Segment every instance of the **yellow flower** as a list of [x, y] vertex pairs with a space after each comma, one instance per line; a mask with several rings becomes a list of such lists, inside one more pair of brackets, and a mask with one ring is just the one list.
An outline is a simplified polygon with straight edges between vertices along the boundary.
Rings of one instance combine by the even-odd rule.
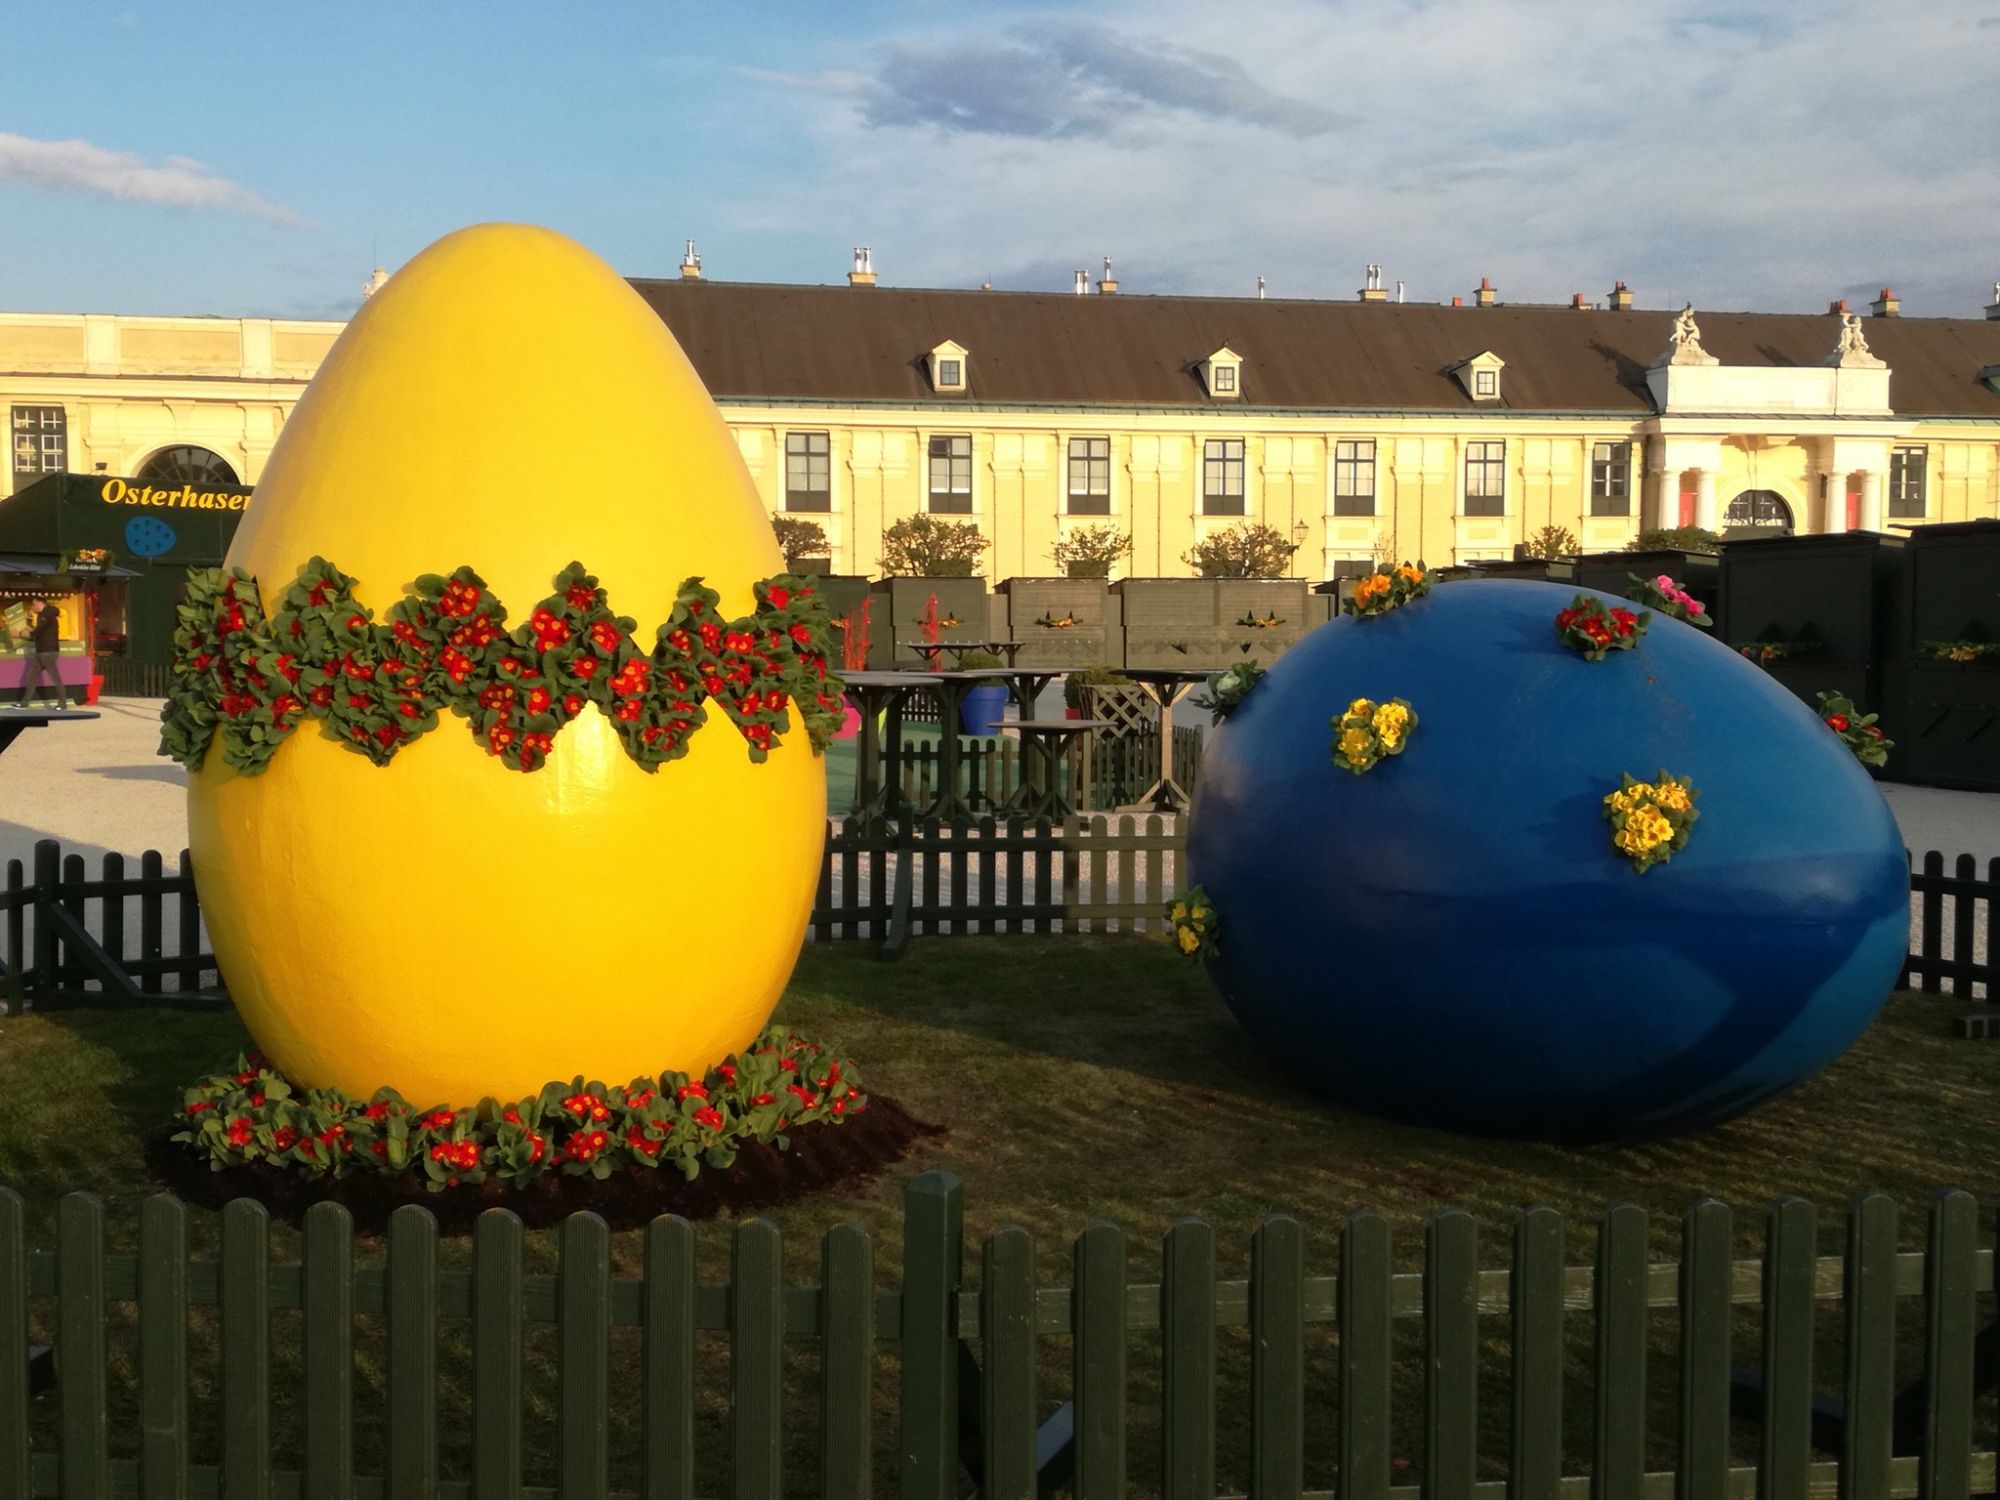
[[1385, 751], [1391, 753], [1395, 752], [1401, 744], [1402, 736], [1400, 731], [1391, 728], [1378, 731], [1378, 737]]
[[1359, 764], [1366, 759], [1372, 738], [1366, 729], [1358, 728], [1349, 728], [1343, 731], [1339, 741], [1339, 750], [1353, 763]]
[[1641, 854], [1648, 853], [1671, 841], [1675, 833], [1671, 824], [1651, 805], [1642, 805], [1629, 813], [1625, 826], [1617, 835], [1614, 842], [1619, 849], [1629, 854]]
[[1372, 726], [1379, 735], [1393, 732], [1400, 734], [1407, 725], [1410, 715], [1407, 708], [1392, 702], [1376, 709], [1371, 717]]
[[1376, 706], [1373, 701], [1365, 698], [1358, 698], [1351, 702], [1347, 710], [1346, 717], [1369, 718], [1375, 711]]
[[1186, 902], [1174, 902], [1170, 912], [1170, 918], [1176, 922], [1184, 920], [1188, 915], [1188, 908]]
[[1659, 783], [1652, 788], [1652, 799], [1657, 806], [1668, 810], [1685, 812], [1690, 809], [1691, 804], [1686, 788], [1676, 781], [1668, 780]]
[[1403, 564], [1396, 569], [1397, 576], [1411, 583], [1416, 583], [1421, 581], [1423, 575], [1415, 568], [1408, 564]]
[[1185, 954], [1193, 954], [1199, 946], [1201, 940], [1195, 931], [1187, 927], [1180, 927], [1177, 932], [1177, 940], [1180, 950]]

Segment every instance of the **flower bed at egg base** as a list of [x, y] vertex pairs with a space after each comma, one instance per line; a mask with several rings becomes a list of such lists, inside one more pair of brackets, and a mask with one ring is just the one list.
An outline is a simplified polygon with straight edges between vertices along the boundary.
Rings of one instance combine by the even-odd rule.
[[381, 1233], [396, 1208], [413, 1203], [431, 1212], [447, 1236], [468, 1234], [479, 1214], [490, 1208], [508, 1208], [530, 1228], [553, 1227], [570, 1213], [587, 1210], [604, 1218], [613, 1230], [641, 1227], [662, 1213], [693, 1220], [780, 1207], [829, 1189], [864, 1182], [907, 1156], [919, 1141], [945, 1131], [910, 1114], [893, 1099], [871, 1094], [866, 1110], [838, 1123], [824, 1122], [794, 1128], [785, 1148], [749, 1141], [726, 1168], [705, 1166], [691, 1179], [674, 1170], [628, 1168], [601, 1179], [552, 1173], [516, 1186], [491, 1178], [430, 1191], [420, 1174], [305, 1178], [282, 1166], [256, 1162], [214, 1170], [205, 1159], [171, 1138], [172, 1125], [144, 1137], [145, 1166], [152, 1181], [192, 1205], [216, 1209], [236, 1198], [256, 1199], [281, 1221], [297, 1222], [313, 1204], [328, 1200], [348, 1208], [360, 1233]]

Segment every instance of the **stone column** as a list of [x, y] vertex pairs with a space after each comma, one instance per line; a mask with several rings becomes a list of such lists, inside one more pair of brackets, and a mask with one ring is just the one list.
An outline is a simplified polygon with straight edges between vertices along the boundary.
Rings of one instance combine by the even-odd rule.
[[1668, 529], [1678, 525], [1678, 471], [1670, 473], [1661, 454], [1657, 451], [1659, 445], [1656, 439], [1650, 446], [1656, 450], [1649, 455], [1649, 466], [1646, 475], [1646, 493], [1642, 509], [1641, 528]]
[[1858, 530], [1878, 532], [1882, 530], [1883, 511], [1882, 502], [1883, 476], [1879, 470], [1869, 468], [1862, 471], [1859, 499]]
[[1711, 531], [1720, 530], [1715, 486], [1717, 473], [1713, 468], [1705, 466], [1696, 471], [1696, 495], [1694, 515], [1694, 523], [1697, 527]]

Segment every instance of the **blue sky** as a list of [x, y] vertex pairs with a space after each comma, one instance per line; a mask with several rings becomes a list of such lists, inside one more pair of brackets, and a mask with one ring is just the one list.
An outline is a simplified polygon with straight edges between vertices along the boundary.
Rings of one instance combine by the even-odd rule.
[[490, 218], [540, 221], [574, 235], [630, 275], [672, 275], [689, 236], [713, 278], [838, 281], [854, 244], [871, 244], [884, 284], [1069, 289], [1073, 271], [1111, 255], [1126, 291], [1250, 295], [1261, 273], [1274, 295], [1350, 298], [1373, 261], [1414, 300], [1444, 301], [1490, 275], [1508, 301], [1598, 299], [1621, 277], [1644, 305], [1813, 312], [1893, 283], [1911, 314], [1977, 316], [2000, 275], [2000, 0], [1604, 4], [1602, 0], [1257, 0], [1129, 0], [1122, 4], [512, 4], [41, 4], [12, 13], [0, 125], [0, 309], [345, 317], [372, 265], [395, 266], [453, 227]]

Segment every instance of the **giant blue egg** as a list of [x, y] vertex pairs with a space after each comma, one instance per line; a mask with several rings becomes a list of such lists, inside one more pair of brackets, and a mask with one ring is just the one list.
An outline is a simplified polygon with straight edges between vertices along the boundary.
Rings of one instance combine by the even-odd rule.
[[[1766, 674], [1700, 630], [1657, 613], [1637, 647], [1592, 663], [1560, 644], [1552, 621], [1577, 591], [1543, 583], [1492, 580], [1448, 583], [1380, 618], [1336, 620], [1313, 631], [1275, 665], [1207, 744], [1189, 817], [1189, 873], [1215, 901], [1221, 927], [1210, 974], [1242, 1024], [1275, 1059], [1336, 1102], [1406, 1122], [1495, 1136], [1584, 1142], [1632, 1139], [1702, 1128], [1752, 1109], [1825, 1068], [1867, 1028], [1895, 984], [1908, 938], [1908, 867], [1899, 832], [1882, 796], [1842, 740]], [[1700, 815], [1683, 850], [1641, 874], [1613, 848], [1602, 802], [1626, 771], [1644, 780], [1662, 769], [1693, 778]], [[1332, 764], [1333, 718], [1356, 698], [1408, 700], [1419, 721], [1403, 752], [1359, 776]]]

